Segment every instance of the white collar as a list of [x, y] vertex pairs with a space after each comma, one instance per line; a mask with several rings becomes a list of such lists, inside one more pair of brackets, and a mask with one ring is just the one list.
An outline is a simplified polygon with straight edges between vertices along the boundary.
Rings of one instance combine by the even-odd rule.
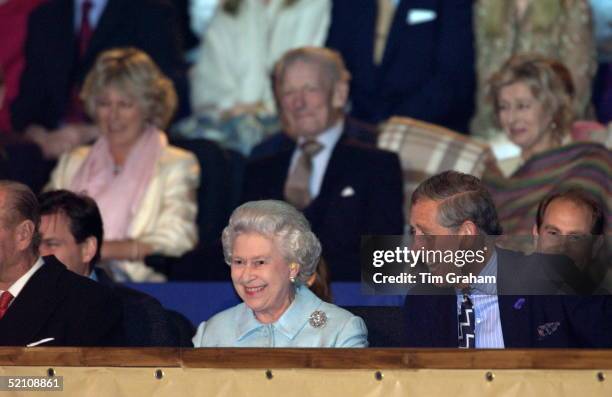
[[[322, 144], [324, 148], [333, 148], [339, 139], [342, 133], [344, 126], [344, 121], [345, 120], [341, 119], [334, 124], [318, 135], [314, 136], [314, 138], [317, 142]], [[301, 136], [298, 139], [298, 147], [309, 138]]]
[[8, 290], [14, 298], [16, 298], [32, 276], [43, 266], [44, 262], [40, 256], [33, 266], [24, 274], [16, 281], [10, 286]]

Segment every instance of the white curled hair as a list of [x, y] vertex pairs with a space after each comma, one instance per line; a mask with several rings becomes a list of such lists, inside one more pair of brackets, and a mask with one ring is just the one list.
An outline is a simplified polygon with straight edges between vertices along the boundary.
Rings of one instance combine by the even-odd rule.
[[230, 218], [229, 223], [224, 229], [222, 235], [222, 241], [225, 260], [229, 266], [232, 262], [232, 254], [234, 241], [238, 235], [248, 233], [256, 233], [272, 239], [288, 264], [294, 262], [300, 264], [300, 271], [295, 280], [303, 285], [315, 271], [321, 254], [321, 245], [318, 239], [311, 230], [309, 223], [302, 213], [286, 202], [274, 200], [249, 201], [235, 209]]

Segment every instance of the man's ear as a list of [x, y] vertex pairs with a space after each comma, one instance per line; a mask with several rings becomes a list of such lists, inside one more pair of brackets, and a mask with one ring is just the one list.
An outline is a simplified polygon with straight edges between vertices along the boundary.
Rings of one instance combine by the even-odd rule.
[[539, 249], [539, 229], [536, 223], [532, 227], [533, 245], [533, 249], [537, 252]]
[[332, 107], [337, 110], [344, 110], [346, 104], [348, 100], [349, 86], [348, 82], [336, 82], [334, 85], [332, 95]]
[[475, 236], [479, 234], [479, 232], [478, 228], [475, 224], [475, 223], [469, 220], [463, 222], [463, 224], [459, 227], [457, 235]]
[[92, 236], [90, 236], [83, 241], [80, 245], [81, 249], [81, 254], [84, 262], [88, 264], [91, 262], [95, 255], [98, 247], [98, 242], [96, 238]]
[[23, 251], [29, 248], [32, 243], [33, 238], [36, 230], [34, 223], [30, 220], [24, 220], [16, 226], [15, 231], [15, 235], [17, 247], [18, 250]]

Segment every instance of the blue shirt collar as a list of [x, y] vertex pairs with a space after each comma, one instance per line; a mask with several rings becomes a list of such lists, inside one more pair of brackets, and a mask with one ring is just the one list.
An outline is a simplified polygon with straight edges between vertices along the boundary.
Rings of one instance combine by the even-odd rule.
[[[493, 253], [484, 267], [479, 274], [479, 276], [495, 276], [496, 283], [477, 284], [470, 284], [470, 295], [497, 295], [497, 284], [498, 280], [497, 273], [498, 265], [497, 252], [493, 250]], [[457, 294], [461, 294], [461, 291], [459, 289], [455, 289]]]
[[252, 310], [244, 303], [240, 304], [241, 306], [237, 312], [237, 319], [236, 339], [240, 340], [261, 328], [266, 326], [270, 326], [290, 339], [293, 340], [308, 321], [311, 313], [318, 309], [322, 302], [318, 297], [305, 286], [300, 286], [296, 288], [295, 299], [288, 308], [275, 323], [269, 324], [260, 323], [256, 318]]
[[[341, 136], [344, 128], [344, 119], [340, 119], [335, 123], [319, 134], [313, 137], [310, 137], [310, 139], [314, 138], [315, 140], [323, 145], [324, 149], [328, 149], [330, 150], [334, 147]], [[309, 138], [301, 136], [298, 139], [298, 145], [300, 145]]]
[[[494, 276], [497, 281], [497, 270], [498, 266], [497, 255], [496, 251], [494, 251], [490, 258], [488, 262], [485, 266], [480, 272], [479, 276]], [[488, 295], [497, 295], [497, 282], [496, 283], [478, 284], [471, 284], [470, 287], [471, 290], [479, 294]]]

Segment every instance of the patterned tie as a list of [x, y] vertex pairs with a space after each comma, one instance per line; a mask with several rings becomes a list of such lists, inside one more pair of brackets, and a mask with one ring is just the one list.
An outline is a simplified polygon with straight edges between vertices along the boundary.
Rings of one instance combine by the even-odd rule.
[[89, 16], [92, 6], [93, 6], [91, 0], [86, 0], [82, 3], [82, 7], [81, 22], [80, 29], [78, 37], [78, 50], [79, 58], [83, 58], [93, 34], [93, 31], [89, 21]]
[[[93, 34], [93, 30], [89, 21], [89, 16], [93, 3], [89, 0], [85, 0], [82, 4], [81, 23], [79, 32], [77, 38], [77, 62], [79, 63], [83, 60]], [[70, 123], [77, 123], [86, 121], [87, 119], [82, 102], [79, 96], [80, 90], [80, 86], [75, 82], [70, 92], [70, 96], [65, 113], [64, 121]]]
[[8, 291], [4, 291], [0, 297], [0, 319], [2, 318], [8, 309], [9, 306], [13, 298], [12, 294]]
[[473, 304], [469, 296], [469, 291], [463, 291], [463, 293], [458, 322], [458, 336], [459, 348], [475, 348], [475, 316], [473, 308]]
[[285, 200], [300, 210], [309, 205], [311, 201], [310, 190], [310, 179], [312, 171], [312, 158], [323, 149], [323, 145], [314, 140], [307, 140], [301, 146], [301, 154], [294, 168], [287, 178], [284, 189]]

